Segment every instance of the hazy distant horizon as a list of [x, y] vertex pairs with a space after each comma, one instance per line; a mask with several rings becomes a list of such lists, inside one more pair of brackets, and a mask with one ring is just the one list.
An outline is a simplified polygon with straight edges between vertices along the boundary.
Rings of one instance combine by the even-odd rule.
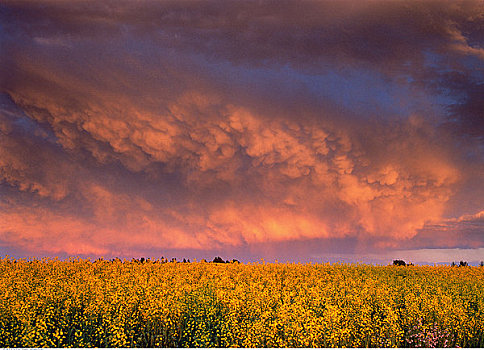
[[[171, 261], [174, 257], [177, 262], [183, 262], [184, 258], [188, 262], [200, 262], [204, 260], [209, 263], [216, 257], [220, 257], [226, 261], [236, 260], [241, 263], [304, 263], [323, 264], [328, 263], [333, 264], [337, 263], [348, 264], [353, 264], [357, 263], [380, 266], [391, 265], [394, 260], [402, 260], [409, 264], [414, 264], [415, 266], [436, 265], [451, 265], [453, 262], [458, 265], [460, 261], [465, 261], [470, 266], [479, 266], [482, 261], [482, 255], [484, 248], [476, 253], [475, 250], [467, 249], [468, 250], [455, 249], [451, 251], [434, 249], [434, 255], [438, 260], [433, 260], [418, 258], [423, 254], [429, 254], [428, 250], [424, 251], [419, 250], [399, 252], [393, 251], [394, 257], [386, 256], [375, 254], [368, 256], [352, 256], [348, 255], [338, 256], [339, 255], [317, 257], [312, 256], [296, 260], [282, 257], [283, 258], [272, 257], [268, 259], [262, 257], [243, 255], [231, 256], [221, 253], [215, 253], [211, 255], [207, 252], [188, 255], [182, 255], [178, 253], [163, 255], [130, 256], [116, 255], [101, 256], [83, 255], [72, 256], [64, 255], [54, 256], [42, 255], [38, 256], [32, 255], [12, 255], [8, 254], [0, 255], [1, 259], [7, 257], [15, 259], [36, 260], [41, 260], [45, 258], [50, 260], [57, 259], [64, 261], [78, 258], [93, 261], [100, 259], [106, 260], [119, 259], [123, 261], [130, 261], [134, 259], [149, 259], [153, 261], [164, 259]], [[450, 259], [442, 258], [445, 255], [455, 257]]]

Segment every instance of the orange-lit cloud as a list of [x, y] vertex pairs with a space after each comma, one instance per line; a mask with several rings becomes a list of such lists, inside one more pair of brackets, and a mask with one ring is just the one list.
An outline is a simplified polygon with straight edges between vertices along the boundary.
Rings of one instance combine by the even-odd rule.
[[[49, 11], [42, 10], [36, 3], [6, 2], [5, 35], [1, 38], [5, 51], [1, 54], [0, 163], [1, 208], [0, 246], [45, 254], [130, 255], [147, 251], [237, 249], [297, 242], [340, 242], [352, 251], [427, 245], [430, 230], [443, 238], [436, 246], [457, 247], [445, 229], [472, 219], [469, 215], [482, 211], [478, 198], [484, 193], [469, 186], [483, 177], [481, 101], [475, 92], [483, 75], [472, 68], [483, 60], [479, 27], [484, 9], [475, 1], [454, 5], [388, 3], [330, 2], [299, 4], [290, 1], [275, 9], [264, 3], [249, 8], [243, 3], [209, 2], [205, 8], [193, 3], [137, 4], [125, 1], [87, 9], [80, 3], [42, 2]], [[474, 203], [461, 212], [458, 205], [465, 201]], [[471, 238], [469, 245], [480, 247], [482, 240]]]

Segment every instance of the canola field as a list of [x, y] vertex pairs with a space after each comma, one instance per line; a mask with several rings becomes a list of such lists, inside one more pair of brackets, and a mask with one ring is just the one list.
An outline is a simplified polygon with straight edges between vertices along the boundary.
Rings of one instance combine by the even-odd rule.
[[68, 261], [47, 260], [17, 261], [7, 258], [0, 261], [0, 347], [396, 347], [484, 347], [484, 268], [480, 267], [378, 266], [355, 264], [269, 264], [263, 263], [243, 264], [131, 262], [74, 260]]

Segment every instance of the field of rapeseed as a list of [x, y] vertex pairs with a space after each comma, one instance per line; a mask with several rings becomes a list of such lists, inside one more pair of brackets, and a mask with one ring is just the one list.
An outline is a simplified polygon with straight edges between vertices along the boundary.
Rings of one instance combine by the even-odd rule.
[[408, 267], [330, 264], [281, 264], [147, 263], [74, 260], [64, 262], [55, 260], [23, 261], [4, 259], [0, 261], [0, 347], [302, 347], [435, 347], [484, 347], [484, 268], [474, 267], [455, 268], [447, 267]]

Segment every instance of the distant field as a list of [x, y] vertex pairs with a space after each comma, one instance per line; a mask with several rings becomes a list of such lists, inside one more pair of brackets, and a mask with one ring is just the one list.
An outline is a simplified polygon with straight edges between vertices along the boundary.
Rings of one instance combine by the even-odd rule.
[[4, 259], [0, 261], [0, 347], [232, 347], [385, 347], [389, 346], [410, 347], [420, 346], [431, 347], [484, 347], [484, 267], [387, 267], [363, 265], [289, 264], [139, 263], [77, 260], [69, 262], [47, 260], [29, 262]]

